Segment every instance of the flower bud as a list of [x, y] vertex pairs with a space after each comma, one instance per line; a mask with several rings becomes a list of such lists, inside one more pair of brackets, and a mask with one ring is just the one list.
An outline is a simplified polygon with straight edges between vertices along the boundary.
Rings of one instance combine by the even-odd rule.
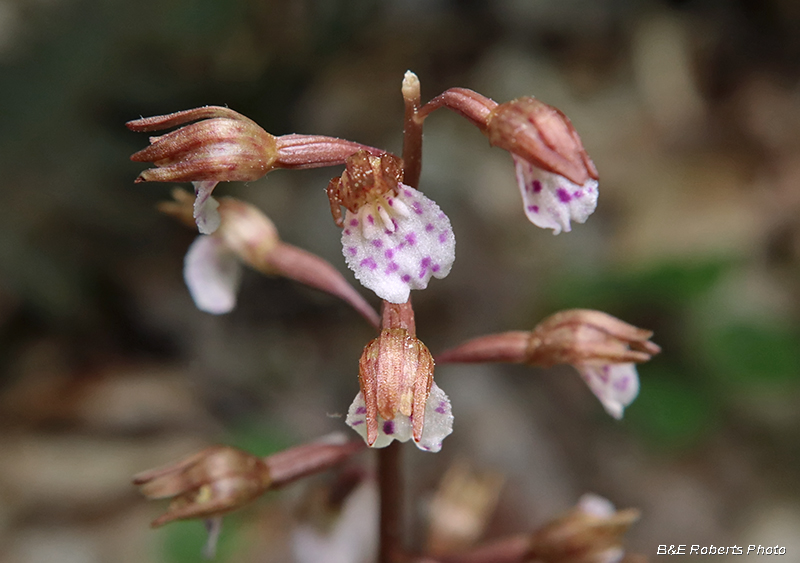
[[434, 360], [425, 345], [403, 328], [382, 329], [380, 336], [369, 343], [365, 348], [359, 363], [359, 381], [361, 391], [351, 406], [348, 414], [347, 423], [362, 435], [370, 446], [383, 447], [395, 439], [405, 441], [412, 437], [420, 449], [437, 452], [441, 447], [441, 442], [452, 430], [452, 416], [448, 397], [433, 382]]
[[564, 516], [553, 521], [533, 533], [531, 541], [531, 559], [545, 563], [609, 563], [620, 561], [624, 555], [622, 540], [624, 534], [639, 517], [639, 511], [634, 509], [616, 511], [609, 501], [596, 495], [587, 494], [581, 498], [577, 507]]
[[268, 467], [263, 460], [244, 451], [226, 446], [213, 446], [171, 465], [141, 473], [134, 477], [134, 484], [140, 486], [142, 494], [150, 499], [172, 498], [167, 512], [153, 521], [152, 526], [157, 527], [172, 521], [199, 518], [212, 518], [237, 509], [254, 500], [270, 487], [271, 481]]
[[499, 105], [493, 109], [488, 120], [487, 134], [492, 145], [497, 146], [523, 158], [527, 162], [543, 170], [563, 176], [575, 184], [581, 186], [591, 179], [598, 180], [597, 170], [585, 150], [577, 133], [568, 118], [559, 110], [532, 97], [523, 97]]
[[131, 160], [139, 162], [153, 162], [157, 167], [142, 172], [135, 182], [153, 181], [166, 182], [204, 181], [246, 181], [258, 179], [274, 168], [278, 155], [276, 139], [247, 117], [227, 108], [211, 106], [131, 121], [126, 124], [129, 129], [138, 132], [159, 130], [196, 121], [163, 136], [151, 137], [151, 145], [131, 156]]

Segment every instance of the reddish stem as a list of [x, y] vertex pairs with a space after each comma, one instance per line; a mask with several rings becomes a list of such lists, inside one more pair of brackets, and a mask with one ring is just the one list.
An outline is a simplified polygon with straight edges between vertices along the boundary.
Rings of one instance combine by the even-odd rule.
[[417, 120], [421, 122], [431, 113], [437, 109], [444, 107], [456, 112], [469, 120], [486, 134], [490, 113], [498, 104], [492, 100], [474, 91], [464, 88], [451, 88], [441, 94], [424, 105], [417, 113]]

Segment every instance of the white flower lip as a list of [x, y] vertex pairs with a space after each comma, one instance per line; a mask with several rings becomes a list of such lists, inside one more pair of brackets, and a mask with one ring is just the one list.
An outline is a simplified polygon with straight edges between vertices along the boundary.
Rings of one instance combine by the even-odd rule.
[[621, 364], [585, 364], [576, 366], [582, 377], [593, 392], [601, 402], [608, 414], [619, 420], [623, 415], [624, 408], [631, 404], [638, 394], [639, 390], [639, 382], [638, 375], [634, 363], [625, 363]]
[[[452, 432], [453, 418], [451, 406], [448, 396], [433, 382], [426, 405], [424, 424], [421, 440], [415, 444], [423, 451], [436, 452], [441, 450], [443, 439]], [[403, 442], [413, 438], [413, 419], [398, 412], [393, 420], [386, 421], [378, 414], [379, 428], [378, 437], [372, 447], [380, 448], [388, 446], [394, 439]], [[367, 441], [367, 426], [366, 415], [367, 411], [363, 395], [360, 391], [350, 406], [345, 422]]]
[[230, 312], [236, 305], [236, 295], [240, 284], [243, 267], [239, 259], [220, 238], [214, 236], [200, 235], [191, 245], [185, 257], [184, 264], [184, 278], [191, 295], [198, 309], [213, 314], [222, 314]]
[[218, 182], [216, 181], [194, 181], [193, 184], [195, 191], [195, 198], [193, 214], [200, 234], [213, 234], [219, 227], [221, 222], [221, 218], [218, 210], [219, 204], [211, 195]]
[[539, 227], [553, 229], [554, 234], [571, 231], [571, 220], [583, 224], [596, 208], [598, 195], [598, 181], [590, 179], [580, 186], [557, 174], [549, 172], [534, 166], [520, 157], [513, 155], [518, 183], [522, 197], [525, 213], [529, 220]]
[[415, 189], [399, 183], [397, 195], [385, 194], [365, 204], [355, 213], [348, 210], [345, 217], [342, 235], [343, 252], [348, 266], [363, 285], [372, 290], [381, 298], [393, 303], [403, 303], [407, 301], [411, 289], [425, 289], [431, 277], [442, 278], [448, 274], [455, 258], [455, 239], [449, 219], [434, 202]]

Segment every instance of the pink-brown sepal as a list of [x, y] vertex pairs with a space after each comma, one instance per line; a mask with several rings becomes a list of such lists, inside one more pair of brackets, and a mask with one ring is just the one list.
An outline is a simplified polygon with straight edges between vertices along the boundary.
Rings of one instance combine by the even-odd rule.
[[589, 179], [598, 180], [598, 174], [570, 120], [559, 110], [532, 97], [523, 97], [498, 105], [490, 114], [486, 131], [491, 144], [509, 151], [535, 166], [544, 170], [564, 177], [579, 186], [583, 186]]
[[142, 494], [151, 499], [172, 498], [167, 512], [152, 522], [154, 528], [175, 520], [202, 518], [212, 518], [239, 508], [255, 499], [270, 487], [271, 481], [268, 468], [263, 460], [244, 451], [226, 446], [213, 446], [168, 466], [143, 472], [134, 477], [133, 483], [140, 487]]

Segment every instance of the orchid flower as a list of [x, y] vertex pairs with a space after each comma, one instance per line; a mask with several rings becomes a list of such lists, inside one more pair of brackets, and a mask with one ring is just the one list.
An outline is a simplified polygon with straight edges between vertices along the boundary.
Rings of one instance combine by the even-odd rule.
[[[431, 277], [443, 278], [449, 273], [455, 257], [455, 237], [449, 220], [436, 203], [417, 190], [402, 183], [396, 157], [387, 154], [377, 157], [361, 152], [347, 159], [347, 168], [342, 176], [331, 181], [328, 188], [334, 219], [343, 228], [342, 237], [343, 253], [348, 266], [363, 285], [372, 290], [381, 298], [392, 303], [403, 303], [408, 300], [411, 289], [425, 289]], [[344, 206], [346, 211], [343, 217], [339, 206]]]

